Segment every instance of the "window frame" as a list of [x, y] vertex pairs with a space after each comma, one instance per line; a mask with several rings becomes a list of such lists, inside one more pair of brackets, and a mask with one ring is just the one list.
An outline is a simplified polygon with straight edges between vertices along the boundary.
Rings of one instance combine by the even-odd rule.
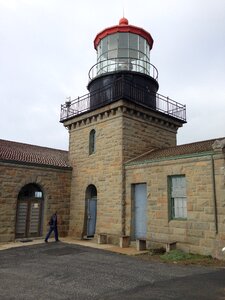
[[[167, 177], [168, 181], [168, 213], [169, 221], [174, 220], [187, 220], [187, 184], [186, 177], [184, 174], [180, 174], [178, 175], [171, 175]], [[184, 178], [185, 182], [185, 194], [184, 194], [180, 197], [172, 197], [172, 189], [173, 187], [172, 178]], [[182, 210], [183, 217], [179, 216], [176, 216], [175, 211], [175, 200], [176, 198], [179, 199], [183, 198], [186, 202], [186, 207], [183, 206]], [[184, 210], [185, 208], [185, 212]]]

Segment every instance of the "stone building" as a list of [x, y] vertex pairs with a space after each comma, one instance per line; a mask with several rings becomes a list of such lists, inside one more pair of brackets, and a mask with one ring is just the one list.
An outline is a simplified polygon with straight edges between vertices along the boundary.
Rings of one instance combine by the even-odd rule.
[[8, 141], [0, 140], [0, 212], [0, 242], [12, 241], [18, 238], [31, 238], [43, 236], [47, 228], [47, 223], [53, 211], [58, 211], [61, 219], [59, 227], [60, 234], [63, 236], [67, 235], [69, 226], [70, 184], [71, 186], [71, 168], [68, 164], [68, 152], [64, 151]]
[[[43, 236], [43, 228], [52, 210], [60, 211], [62, 222], [60, 229], [61, 233], [78, 239], [91, 238], [124, 246], [133, 241], [144, 243], [149, 247], [172, 244], [185, 251], [212, 255], [216, 257], [221, 257], [221, 249], [225, 243], [225, 138], [216, 139], [177, 146], [176, 137], [178, 129], [186, 123], [186, 106], [157, 93], [159, 87], [157, 70], [150, 62], [150, 51], [153, 45], [153, 40], [150, 34], [143, 29], [129, 24], [127, 19], [122, 18], [119, 24], [105, 29], [96, 35], [94, 43], [97, 54], [97, 62], [89, 72], [90, 79], [88, 85], [89, 94], [72, 101], [68, 99], [61, 107], [61, 121], [69, 132], [69, 152], [4, 141], [0, 141], [0, 147], [1, 191], [1, 204], [3, 210], [0, 222], [0, 241], [13, 239], [22, 236]], [[39, 222], [30, 225], [34, 212], [37, 207]], [[30, 188], [33, 196], [27, 201], [25, 195]], [[19, 220], [22, 214], [28, 215], [23, 222]], [[16, 149], [11, 155], [7, 154], [11, 148]], [[34, 234], [30, 228], [36, 228]]]
[[[126, 225], [127, 232], [135, 233], [133, 219], [135, 219], [135, 213], [141, 214], [145, 216], [145, 229], [147, 240], [167, 240], [176, 241], [179, 248], [192, 253], [200, 253], [206, 255], [212, 255], [219, 258], [222, 255], [221, 250], [225, 243], [225, 162], [224, 158], [225, 148], [225, 139], [219, 140], [210, 140], [150, 151], [144, 155], [133, 160], [125, 164], [126, 172], [126, 211], [128, 222]], [[144, 204], [145, 208], [138, 208], [138, 212], [134, 211], [136, 203], [135, 194], [135, 188], [141, 184], [145, 186], [146, 192], [146, 196]]]

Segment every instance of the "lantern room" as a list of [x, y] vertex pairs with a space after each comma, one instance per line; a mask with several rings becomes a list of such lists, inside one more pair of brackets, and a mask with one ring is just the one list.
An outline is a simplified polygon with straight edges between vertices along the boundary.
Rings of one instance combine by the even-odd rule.
[[[88, 89], [91, 94], [90, 105], [92, 109], [102, 103], [102, 104], [116, 100], [119, 96], [121, 98], [138, 102], [153, 108], [155, 107], [155, 99], [158, 88], [158, 71], [150, 62], [150, 51], [153, 45], [153, 40], [150, 33], [139, 27], [131, 25], [125, 17], [119, 20], [119, 24], [105, 29], [97, 34], [94, 40], [94, 47], [97, 52], [97, 63], [89, 70], [89, 80]], [[118, 95], [119, 90], [124, 92], [122, 94]], [[135, 91], [132, 91], [135, 85]], [[95, 92], [101, 90], [101, 93]]]
[[94, 41], [94, 46], [97, 51], [97, 55], [96, 76], [107, 72], [119, 70], [127, 70], [139, 72], [150, 75], [150, 49], [152, 48], [153, 42], [151, 35], [144, 30], [140, 28], [134, 26], [128, 25], [128, 20], [123, 17], [120, 21], [118, 26], [111, 27], [104, 30], [97, 35]]

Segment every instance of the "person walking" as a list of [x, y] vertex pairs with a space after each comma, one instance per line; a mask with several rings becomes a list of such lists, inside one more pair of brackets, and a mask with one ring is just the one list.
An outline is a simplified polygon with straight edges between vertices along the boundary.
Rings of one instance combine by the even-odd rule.
[[50, 236], [53, 231], [54, 231], [55, 241], [57, 242], [59, 241], [58, 236], [57, 220], [57, 212], [55, 212], [51, 217], [49, 223], [49, 230], [45, 238], [45, 242], [47, 243]]

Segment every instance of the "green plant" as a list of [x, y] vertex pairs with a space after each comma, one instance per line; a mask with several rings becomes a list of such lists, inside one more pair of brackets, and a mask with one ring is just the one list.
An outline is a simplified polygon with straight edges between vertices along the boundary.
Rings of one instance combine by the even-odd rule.
[[197, 254], [186, 253], [180, 250], [171, 250], [171, 251], [160, 256], [161, 259], [165, 261], [177, 261], [194, 260], [202, 260], [212, 258], [208, 256], [205, 256]]

